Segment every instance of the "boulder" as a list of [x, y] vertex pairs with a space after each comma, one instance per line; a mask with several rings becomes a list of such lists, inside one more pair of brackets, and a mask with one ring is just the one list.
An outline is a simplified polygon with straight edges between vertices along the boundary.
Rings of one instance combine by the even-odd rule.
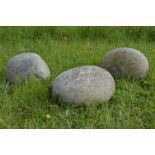
[[38, 54], [32, 53], [23, 53], [18, 55], [17, 55], [11, 58], [8, 63], [7, 66], [6, 73], [7, 71], [7, 78], [9, 82], [13, 83], [17, 83], [28, 79], [32, 75], [40, 79], [48, 79], [50, 76], [50, 71], [47, 65], [44, 61]]
[[62, 73], [53, 81], [52, 86], [52, 95], [56, 97], [57, 97], [60, 102], [78, 104], [94, 104], [100, 102], [108, 101], [111, 98], [115, 91], [115, 82], [111, 74], [107, 71], [99, 67], [95, 66], [81, 66], [83, 67], [79, 67], [71, 69]]
[[149, 64], [147, 59], [144, 55], [144, 54], [139, 51], [135, 49], [129, 48], [116, 48], [109, 52], [102, 58], [101, 63], [101, 67], [102, 67], [107, 70], [112, 74], [114, 78], [119, 78], [123, 77], [128, 76], [135, 78], [144, 78], [147, 74], [149, 68]]

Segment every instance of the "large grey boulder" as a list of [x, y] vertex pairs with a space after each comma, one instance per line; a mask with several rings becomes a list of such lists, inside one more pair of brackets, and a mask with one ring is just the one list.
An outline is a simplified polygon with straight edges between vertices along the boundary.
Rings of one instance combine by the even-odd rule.
[[38, 54], [32, 53], [24, 53], [17, 55], [11, 58], [8, 63], [7, 66], [6, 73], [7, 71], [7, 79], [12, 83], [17, 83], [28, 79], [32, 75], [40, 79], [48, 79], [50, 76], [50, 71], [47, 65], [44, 61]]
[[147, 58], [139, 51], [135, 49], [129, 48], [116, 48], [106, 54], [102, 59], [101, 63], [101, 67], [105, 68], [107, 70], [116, 78], [118, 78], [128, 76], [136, 78], [142, 78], [146, 76], [149, 68], [149, 64]]
[[79, 67], [71, 69], [62, 73], [53, 81], [52, 88], [52, 95], [58, 98], [60, 102], [78, 104], [90, 104], [90, 103], [94, 104], [98, 102], [107, 101], [111, 98], [115, 91], [115, 82], [111, 74], [105, 70], [99, 67], [95, 66], [81, 66], [83, 67]]

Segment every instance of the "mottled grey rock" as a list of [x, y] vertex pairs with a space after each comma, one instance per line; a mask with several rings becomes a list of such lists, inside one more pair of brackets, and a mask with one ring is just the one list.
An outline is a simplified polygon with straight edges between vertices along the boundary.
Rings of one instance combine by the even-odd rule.
[[113, 77], [118, 78], [128, 76], [136, 78], [142, 78], [146, 76], [149, 68], [149, 64], [147, 58], [139, 51], [135, 49], [129, 48], [116, 48], [118, 49], [114, 49], [106, 54], [102, 59], [101, 63], [101, 67], [102, 67], [109, 71], [113, 76]]
[[83, 67], [79, 67], [71, 69], [62, 73], [53, 81], [52, 88], [52, 95], [58, 98], [60, 102], [70, 103], [83, 104], [90, 104], [90, 103], [94, 104], [98, 102], [107, 101], [111, 98], [114, 93], [115, 89], [115, 82], [111, 74], [105, 70], [99, 67], [95, 66], [81, 66]]
[[8, 63], [7, 66], [7, 71], [6, 69], [7, 75], [7, 79], [12, 83], [17, 83], [28, 79], [32, 75], [40, 79], [46, 79], [50, 77], [50, 71], [47, 65], [38, 54], [32, 53], [24, 53], [17, 55], [11, 58]]

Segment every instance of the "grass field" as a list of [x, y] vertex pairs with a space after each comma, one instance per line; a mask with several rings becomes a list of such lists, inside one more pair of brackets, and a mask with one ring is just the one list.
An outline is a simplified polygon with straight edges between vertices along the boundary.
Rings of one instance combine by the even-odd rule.
[[[155, 128], [155, 27], [0, 27], [0, 128]], [[141, 50], [149, 60], [150, 68], [148, 76], [144, 80], [135, 81], [128, 79], [121, 79], [116, 81], [116, 92], [110, 101], [96, 106], [93, 105], [77, 107], [69, 105], [58, 105], [49, 94], [49, 88], [54, 78], [60, 73], [71, 68], [84, 65], [99, 65], [101, 59], [104, 54], [110, 50], [118, 47], [129, 47]], [[39, 81], [32, 79], [20, 85], [10, 85], [6, 79], [6, 65], [11, 56], [27, 51], [38, 53], [46, 61], [50, 68], [53, 76], [47, 81]], [[48, 114], [50, 118], [45, 117]]]

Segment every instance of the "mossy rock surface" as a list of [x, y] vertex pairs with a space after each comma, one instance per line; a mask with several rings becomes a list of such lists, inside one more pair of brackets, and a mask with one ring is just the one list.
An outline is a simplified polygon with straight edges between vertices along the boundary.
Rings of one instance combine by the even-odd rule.
[[56, 97], [58, 97], [59, 102], [78, 104], [93, 104], [104, 101], [108, 101], [111, 98], [115, 91], [115, 82], [111, 74], [105, 70], [99, 67], [95, 66], [81, 66], [83, 67], [79, 67], [71, 69], [62, 73], [53, 81], [52, 86], [52, 95]]
[[142, 78], [143, 78], [146, 76], [149, 69], [149, 64], [147, 59], [144, 55], [143, 53], [138, 50], [130, 48], [116, 48], [109, 52], [102, 58], [101, 63], [101, 67], [105, 68], [107, 70], [112, 74], [114, 78], [126, 77], [127, 76], [132, 77], [137, 79]]

